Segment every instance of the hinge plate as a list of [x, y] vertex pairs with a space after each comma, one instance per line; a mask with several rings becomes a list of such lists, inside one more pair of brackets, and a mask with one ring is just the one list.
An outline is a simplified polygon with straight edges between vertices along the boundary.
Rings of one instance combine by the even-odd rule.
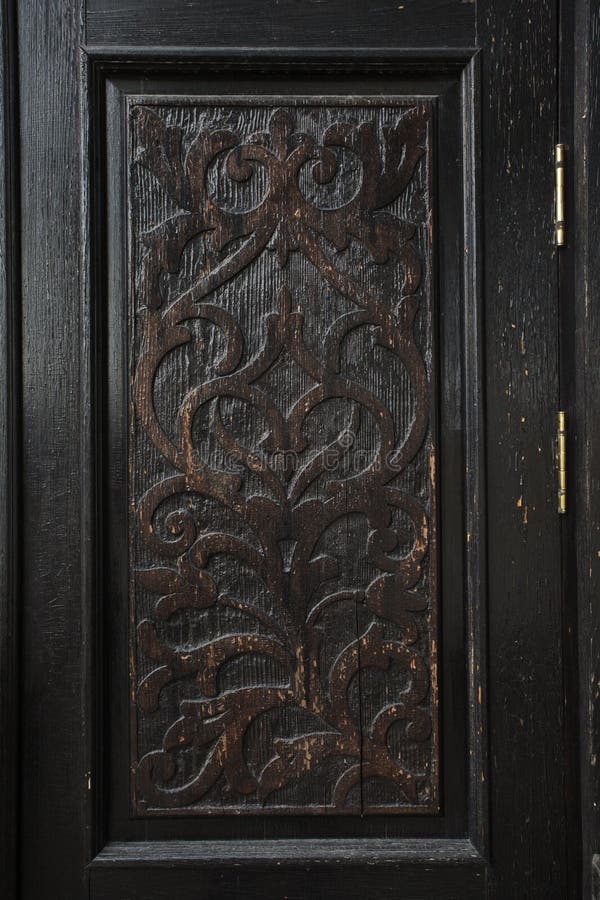
[[554, 232], [555, 242], [556, 246], [564, 246], [566, 235], [565, 210], [565, 145], [560, 143], [555, 145], [555, 203]]
[[567, 432], [566, 413], [563, 411], [559, 411], [557, 417], [557, 459], [558, 481], [558, 514], [564, 514], [567, 512]]

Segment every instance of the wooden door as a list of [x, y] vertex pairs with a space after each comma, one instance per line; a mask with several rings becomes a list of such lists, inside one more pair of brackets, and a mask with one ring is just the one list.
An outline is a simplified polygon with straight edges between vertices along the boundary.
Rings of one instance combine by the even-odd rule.
[[225, 2], [67, 0], [52, 6], [28, 1], [5, 8], [7, 108], [21, 128], [8, 139], [7, 214], [21, 237], [6, 269], [21, 311], [12, 323], [14, 416], [18, 466], [19, 672], [11, 715], [21, 729], [4, 743], [19, 760], [18, 897], [54, 900], [199, 900], [203, 898], [562, 898], [579, 896], [575, 735], [568, 709], [570, 633], [563, 607], [565, 541], [556, 509], [555, 416], [560, 404], [559, 269], [553, 239], [553, 155], [559, 112], [558, 3], [447, 0]]

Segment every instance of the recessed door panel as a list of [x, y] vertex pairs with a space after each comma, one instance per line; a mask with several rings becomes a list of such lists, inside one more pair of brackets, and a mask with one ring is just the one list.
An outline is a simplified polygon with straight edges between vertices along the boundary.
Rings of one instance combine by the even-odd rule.
[[129, 442], [129, 518], [132, 792], [136, 814], [277, 813], [436, 813], [439, 803], [437, 647], [438, 581], [436, 487], [437, 468], [433, 267], [433, 104], [425, 99], [362, 98], [137, 98], [127, 103]]

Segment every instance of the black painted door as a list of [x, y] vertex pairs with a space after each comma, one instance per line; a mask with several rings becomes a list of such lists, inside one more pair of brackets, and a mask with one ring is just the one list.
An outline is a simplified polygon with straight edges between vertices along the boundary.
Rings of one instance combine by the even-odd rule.
[[447, 0], [132, 2], [66, 0], [55, 7], [28, 0], [5, 12], [13, 106], [21, 127], [13, 146], [22, 279], [21, 436], [22, 581], [20, 891], [24, 900], [139, 900], [221, 898], [575, 898], [567, 749], [572, 744], [564, 714], [560, 520], [557, 515], [553, 430], [559, 399], [558, 267], [553, 240], [553, 148], [557, 138], [558, 3]]

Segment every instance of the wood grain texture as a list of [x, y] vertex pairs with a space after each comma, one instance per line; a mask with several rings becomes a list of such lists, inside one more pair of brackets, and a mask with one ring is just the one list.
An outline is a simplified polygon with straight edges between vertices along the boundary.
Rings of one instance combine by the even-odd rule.
[[406, 0], [399, 2], [384, 0], [356, 0], [350, 4], [342, 0], [253, 0], [251, 16], [245, 5], [231, 0], [214, 0], [209, 5], [205, 2], [177, 0], [132, 0], [122, 3], [117, 0], [90, 0], [86, 5], [87, 43], [101, 45], [182, 47], [186, 46], [279, 47], [320, 46], [457, 47], [472, 46], [475, 42], [475, 3], [462, 0]]
[[366, 895], [371, 900], [430, 900], [486, 900], [486, 876], [483, 867], [461, 866], [451, 862], [444, 865], [415, 867], [377, 864], [377, 881], [368, 876], [373, 870], [365, 859], [357, 864], [319, 866], [315, 864], [280, 866], [273, 860], [260, 872], [250, 865], [240, 868], [227, 866], [207, 871], [192, 869], [185, 871], [178, 869], [92, 870], [90, 880], [90, 900], [129, 900], [132, 896], [148, 900], [172, 900], [174, 895], [180, 900], [237, 900], [242, 895], [249, 900], [281, 900], [304, 900], [308, 889], [324, 900], [347, 900], [349, 896]]
[[600, 896], [600, 855], [596, 854], [592, 855], [591, 870], [591, 890], [589, 894], [592, 900], [599, 900]]
[[[470, 757], [473, 761], [473, 777], [480, 778], [479, 732], [467, 737], [467, 669], [465, 639], [465, 594], [463, 510], [465, 501], [459, 489], [464, 473], [462, 398], [463, 389], [471, 405], [474, 366], [469, 366], [470, 377], [462, 374], [463, 358], [473, 355], [473, 343], [464, 344], [465, 330], [461, 280], [464, 255], [462, 248], [463, 235], [461, 97], [457, 81], [461, 69], [451, 56], [452, 76], [447, 73], [449, 61], [438, 57], [425, 82], [421, 80], [421, 60], [410, 59], [417, 82], [410, 80], [411, 92], [406, 91], [406, 60], [403, 53], [387, 54], [389, 73], [379, 74], [378, 54], [352, 62], [346, 52], [342, 73], [333, 77], [321, 57], [300, 65], [300, 54], [294, 52], [292, 71], [263, 72], [263, 53], [257, 59], [230, 55], [224, 73], [212, 53], [195, 58], [203, 89], [235, 106], [235, 98], [253, 93], [269, 96], [273, 77], [283, 95], [298, 98], [300, 84], [311, 75], [306, 91], [337, 98], [374, 97], [378, 107], [386, 95], [394, 99], [400, 94], [440, 94], [436, 101], [440, 152], [438, 156], [440, 266], [444, 273], [437, 304], [444, 313], [442, 368], [437, 377], [444, 387], [440, 403], [441, 430], [439, 482], [448, 547], [443, 583], [446, 621], [441, 657], [440, 680], [445, 721], [442, 746], [445, 808], [443, 815], [421, 813], [418, 818], [419, 834], [460, 835], [468, 830], [466, 787]], [[308, 840], [316, 836], [405, 836], [414, 833], [414, 816], [397, 815], [226, 815], [131, 818], [129, 804], [127, 624], [124, 620], [128, 590], [126, 485], [127, 481], [127, 360], [124, 347], [123, 315], [127, 288], [124, 225], [129, 217], [123, 208], [125, 165], [122, 148], [128, 145], [121, 132], [129, 96], [137, 103], [140, 95], [175, 98], [181, 105], [189, 94], [187, 69], [180, 66], [140, 82], [147, 63], [137, 58], [135, 63], [111, 62], [108, 104], [110, 125], [107, 136], [109, 179], [96, 196], [110, 198], [107, 233], [110, 237], [107, 267], [99, 257], [101, 269], [110, 275], [110, 331], [107, 347], [109, 391], [106, 438], [110, 461], [105, 484], [110, 503], [107, 531], [111, 545], [105, 562], [108, 624], [104, 658], [109, 679], [111, 748], [110, 818], [109, 833], [124, 840], [180, 838], [191, 839], [286, 837]], [[476, 306], [471, 293], [464, 303], [473, 314]], [[478, 458], [474, 438], [470, 465]], [[285, 54], [273, 64], [284, 67]], [[476, 592], [469, 602], [478, 610]], [[468, 741], [472, 741], [472, 755], [467, 752]]]
[[468, 840], [405, 839], [400, 841], [387, 839], [329, 839], [301, 841], [285, 840], [237, 841], [169, 841], [109, 843], [92, 862], [91, 868], [134, 867], [148, 865], [156, 868], [169, 867], [174, 861], [186, 867], [198, 865], [238, 865], [248, 862], [267, 864], [275, 857], [285, 864], [292, 862], [306, 864], [312, 860], [316, 865], [327, 862], [343, 863], [363, 861], [409, 864], [424, 862], [432, 866], [452, 862], [476, 866], [482, 864], [482, 858]]
[[467, 607], [467, 663], [470, 731], [469, 748], [469, 835], [483, 856], [489, 857], [489, 778], [487, 649], [488, 645], [487, 594], [488, 579], [487, 556], [488, 527], [487, 516], [485, 404], [485, 318], [483, 288], [482, 194], [483, 182], [481, 151], [481, 96], [480, 59], [478, 54], [472, 58], [462, 79], [463, 129], [464, 228], [465, 234], [464, 267], [463, 271], [465, 300], [464, 330], [465, 384], [465, 527], [466, 531], [465, 572]]
[[[598, 391], [598, 373], [600, 366], [600, 261], [597, 248], [600, 235], [600, 64], [598, 56], [600, 36], [600, 10], [595, 2], [580, 2], [575, 5], [575, 33], [576, 55], [574, 91], [574, 196], [575, 232], [572, 244], [573, 263], [575, 276], [570, 300], [575, 299], [575, 343], [577, 363], [574, 369], [573, 390], [575, 403], [571, 409], [571, 423], [574, 433], [571, 484], [575, 486], [578, 616], [581, 801], [582, 833], [582, 897], [600, 897], [600, 691], [600, 501], [600, 467], [598, 463], [598, 448], [600, 444], [600, 399]], [[572, 607], [574, 594], [572, 588], [567, 598]]]
[[[128, 894], [156, 900], [173, 896], [169, 891], [176, 891], [178, 900], [191, 900], [196, 898], [239, 897], [241, 892], [247, 898], [293, 898], [299, 900], [306, 896], [307, 877], [314, 896], [339, 900], [344, 897], [365, 895], [371, 898], [397, 897], [401, 900], [422, 900], [435, 896], [436, 900], [483, 900], [486, 895], [486, 865], [468, 841], [434, 841], [422, 839], [402, 842], [381, 840], [306, 841], [212, 842], [205, 845], [189, 842], [150, 845], [146, 844], [111, 845], [93, 861], [91, 872], [91, 900], [125, 900]], [[375, 870], [379, 876], [375, 882], [371, 876]]]
[[429, 236], [432, 221], [428, 127], [430, 112], [425, 104], [394, 108], [366, 99], [345, 106], [298, 100], [293, 107], [231, 101], [229, 106], [135, 104], [131, 109], [130, 219], [132, 232], [130, 356], [134, 415], [131, 434], [132, 549], [137, 709], [136, 801], [140, 812], [396, 812], [437, 807], [435, 457], [431, 420], [432, 317]]
[[558, 350], [557, 267], [552, 244], [553, 173], [552, 156], [557, 116], [557, 6], [555, 2], [513, 2], [508, 9], [487, 0], [478, 4], [478, 35], [483, 47], [482, 140], [486, 203], [484, 213], [487, 380], [488, 514], [494, 530], [490, 535], [489, 656], [492, 853], [496, 897], [567, 897], [564, 778], [561, 586], [561, 549], [553, 451], [555, 417], [558, 406]]
[[20, 851], [22, 859], [20, 893], [21, 898], [76, 898], [83, 897], [86, 833], [81, 813], [86, 786], [82, 753], [84, 725], [81, 712], [82, 656], [81, 612], [83, 603], [80, 568], [82, 560], [80, 358], [86, 351], [80, 330], [81, 276], [81, 229], [79, 79], [80, 12], [75, 3], [41, 5], [35, 1], [19, 3], [19, 81], [22, 272], [22, 390], [23, 394], [22, 503], [23, 540], [22, 607], [23, 624], [21, 694], [22, 743], [20, 789], [21, 808]]
[[[117, 530], [123, 548], [108, 559], [98, 534], [89, 540], [96, 496], [90, 489], [89, 419], [106, 411], [107, 453], [118, 461], [100, 473], [108, 500], [126, 521], [125, 438], [126, 405], [80, 389], [94, 366], [98, 383], [127, 375], [123, 306], [128, 290], [113, 272], [111, 344], [95, 359], [87, 342], [94, 314], [81, 302], [80, 229], [79, 154], [86, 137], [78, 112], [79, 8], [67, 3], [47, 8], [28, 0], [20, 8], [19, 55], [23, 206], [23, 557], [22, 797], [21, 845], [24, 899], [89, 897], [83, 874], [88, 859], [87, 764], [82, 745], [92, 743], [111, 790], [105, 790], [93, 840], [100, 845], [107, 835], [135, 843], [107, 849], [90, 868], [90, 895], [105, 900], [217, 897], [304, 897], [314, 887], [322, 897], [485, 898], [485, 864], [452, 837], [467, 833], [467, 803], [473, 842], [486, 849], [485, 787], [467, 789], [466, 769], [491, 785], [491, 896], [504, 900], [523, 897], [579, 900], [567, 875], [564, 679], [560, 530], [555, 516], [552, 441], [558, 400], [558, 270], [551, 246], [551, 155], [556, 119], [556, 4], [550, 0], [449, 4], [446, 25], [464, 14], [467, 26], [448, 40], [456, 47], [473, 43], [472, 16], [477, 10], [483, 80], [480, 96], [472, 72], [461, 88], [476, 114], [462, 121], [458, 88], [437, 97], [440, 205], [439, 245], [441, 468], [449, 474], [442, 498], [445, 681], [444, 686], [444, 816], [242, 816], [129, 819], [127, 782], [130, 744], [117, 723], [128, 720], [127, 676], [112, 683], [112, 670], [127, 669], [127, 647], [106, 645], [105, 682], [93, 684], [99, 704], [105, 687], [120, 684], [120, 696], [108, 695], [105, 735], [90, 736], [80, 708], [86, 637], [101, 621], [93, 617], [92, 556], [107, 585], [102, 607], [109, 635], [127, 633], [127, 590], [118, 579], [127, 569], [126, 535]], [[586, 886], [591, 882], [593, 841], [597, 835], [597, 656], [597, 480], [594, 456], [598, 416], [594, 382], [600, 337], [595, 311], [598, 175], [593, 157], [598, 119], [591, 107], [598, 79], [595, 65], [581, 62], [579, 73], [581, 237], [590, 220], [590, 236], [582, 244], [575, 381], [589, 415], [575, 411], [580, 472], [577, 509], [586, 511], [578, 532], [579, 620], [582, 655], [582, 756]], [[394, 19], [365, 16], [360, 38], [352, 31], [366, 7], [350, 3], [337, 31], [316, 32], [309, 2], [305, 33], [285, 4], [272, 6], [287, 14], [270, 29], [242, 0], [232, 13], [246, 24], [235, 35], [269, 34], [278, 93], [287, 72], [308, 79], [298, 48], [288, 69], [276, 35], [296, 30], [290, 41], [319, 43], [305, 58], [320, 61], [325, 93], [352, 68], [352, 50], [322, 66], [330, 44], [388, 45], [391, 34], [413, 48], [403, 73], [412, 85], [430, 66], [428, 53], [395, 31]], [[486, 596], [481, 522], [483, 473], [470, 467], [478, 452], [462, 449], [482, 426], [479, 367], [465, 358], [479, 340], [479, 315], [462, 314], [479, 290], [479, 269], [464, 262], [478, 242], [477, 222], [464, 223], [476, 204], [470, 179], [476, 166], [476, 149], [465, 166], [460, 144], [443, 126], [444, 116], [461, 124], [470, 147], [478, 146], [474, 124], [481, 112], [484, 270], [489, 553], [489, 725], [491, 772], [472, 734], [486, 728], [482, 609]], [[96, 22], [95, 40], [147, 40], [153, 33], [160, 47], [144, 61], [140, 46], [98, 54], [107, 66], [115, 64], [143, 94], [158, 73], [196, 88], [208, 72], [165, 41], [228, 37], [229, 24], [206, 18], [202, 33], [171, 13], [158, 22], [158, 4], [147, 5], [147, 30], [139, 12], [130, 30], [116, 2]], [[97, 210], [91, 236], [99, 272], [106, 257], [103, 234], [116, 227], [116, 243], [124, 248], [127, 236], [103, 216], [102, 155], [90, 156]], [[365, 842], [364, 835], [444, 834], [443, 853], [423, 837], [413, 857]], [[233, 57], [211, 51], [228, 96], [251, 69], [250, 50]], [[367, 72], [380, 74], [379, 95], [388, 95], [393, 52], [374, 49]], [[328, 856], [314, 837], [347, 834], [352, 842]], [[442, 4], [413, 3], [409, 14], [427, 16], [439, 26]], [[599, 24], [587, 6], [578, 29], [583, 47], [589, 25], [595, 40]], [[98, 275], [92, 291], [103, 311], [105, 275]], [[297, 852], [260, 838], [290, 836]], [[447, 50], [446, 73], [467, 61]], [[220, 849], [210, 842], [215, 836], [245, 839]], [[254, 67], [265, 79], [268, 59], [263, 47]], [[89, 98], [103, 120], [97, 80]], [[465, 635], [477, 647], [465, 665]], [[463, 197], [456, 161], [469, 181]], [[467, 697], [472, 703], [469, 728], [463, 717]], [[96, 148], [102, 144], [102, 124], [92, 139]], [[190, 838], [194, 852], [171, 839]], [[462, 488], [476, 505], [462, 507]]]
[[14, 125], [18, 99], [17, 91], [15, 10], [13, 4], [5, 2], [0, 5], [0, 30], [2, 37], [0, 56], [0, 202], [0, 358], [2, 362], [0, 372], [0, 479], [0, 769], [3, 786], [3, 800], [0, 810], [0, 882], [7, 900], [17, 900], [18, 797], [17, 788], [19, 775], [18, 760], [19, 658], [18, 573], [20, 554], [18, 504], [19, 412], [19, 363], [17, 350], [20, 338], [18, 305], [20, 294], [19, 243], [18, 140]]
[[576, 496], [577, 474], [580, 463], [576, 458], [579, 385], [575, 373], [582, 361], [582, 353], [576, 342], [576, 323], [578, 315], [578, 289], [575, 284], [576, 269], [575, 250], [577, 239], [576, 217], [579, 209], [575, 193], [577, 173], [574, 158], [573, 140], [575, 107], [574, 77], [575, 53], [580, 54], [579, 39], [575, 33], [575, 3], [559, 3], [559, 88], [557, 140], [565, 146], [568, 162], [566, 169], [566, 191], [570, 229], [566, 236], [566, 243], [556, 252], [559, 300], [559, 347], [560, 409], [567, 413], [567, 484], [571, 496], [566, 515], [561, 515], [562, 567], [562, 638], [564, 713], [564, 778], [567, 873], [566, 896], [583, 897], [581, 854], [581, 808], [579, 708], [579, 678], [578, 606], [574, 599], [577, 588], [578, 505]]

